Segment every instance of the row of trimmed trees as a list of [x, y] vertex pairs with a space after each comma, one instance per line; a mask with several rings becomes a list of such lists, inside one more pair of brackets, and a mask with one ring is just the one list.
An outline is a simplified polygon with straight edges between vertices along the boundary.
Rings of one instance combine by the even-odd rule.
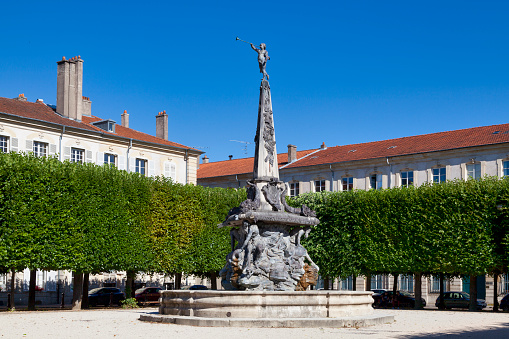
[[[131, 294], [135, 272], [159, 272], [171, 275], [190, 274], [213, 275], [223, 267], [225, 257], [229, 250], [229, 235], [227, 230], [216, 228], [231, 207], [239, 204], [245, 197], [245, 191], [213, 189], [197, 186], [176, 184], [165, 178], [148, 178], [135, 173], [120, 171], [113, 167], [61, 162], [51, 157], [38, 157], [28, 154], [0, 154], [0, 273], [15, 272], [28, 268], [31, 272], [29, 291], [29, 309], [35, 309], [35, 270], [73, 270], [73, 308], [80, 308], [82, 300], [86, 305], [88, 274], [116, 270], [128, 271], [127, 294]], [[14, 293], [10, 293], [13, 305]]]
[[[306, 243], [307, 249], [318, 265], [322, 276], [341, 277], [363, 275], [369, 278], [373, 274], [392, 274], [397, 281], [398, 274], [415, 275], [416, 308], [420, 308], [421, 292], [420, 277], [433, 275], [449, 277], [470, 276], [471, 305], [475, 310], [476, 290], [476, 276], [488, 274], [495, 276], [495, 284], [500, 274], [507, 272], [509, 257], [509, 178], [502, 179], [489, 177], [480, 180], [458, 180], [436, 185], [382, 190], [339, 192], [327, 192], [302, 195], [294, 201], [299, 204], [305, 203], [317, 212], [321, 222], [311, 234]], [[496, 307], [496, 291], [494, 303]]]

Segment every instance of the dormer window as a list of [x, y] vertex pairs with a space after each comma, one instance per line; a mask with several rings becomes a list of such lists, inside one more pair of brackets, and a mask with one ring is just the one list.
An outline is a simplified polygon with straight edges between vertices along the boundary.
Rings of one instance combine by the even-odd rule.
[[92, 122], [93, 125], [106, 131], [111, 133], [115, 133], [115, 126], [116, 122], [112, 120], [108, 119], [107, 120], [103, 120], [95, 122]]

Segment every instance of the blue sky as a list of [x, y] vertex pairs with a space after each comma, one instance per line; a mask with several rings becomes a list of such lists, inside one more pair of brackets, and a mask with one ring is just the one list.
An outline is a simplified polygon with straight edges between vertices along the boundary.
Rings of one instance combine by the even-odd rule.
[[266, 67], [270, 77], [278, 152], [285, 152], [289, 143], [297, 145], [299, 150], [319, 147], [322, 142], [330, 146], [372, 141], [509, 122], [509, 2], [504, 1], [274, 1], [270, 2], [204, 1], [167, 2], [139, 1], [28, 1], [3, 3], [0, 24], [0, 96], [12, 98], [23, 92], [31, 102], [41, 97], [46, 103], [56, 104], [56, 61], [78, 55], [84, 60], [83, 95], [92, 99], [92, 114], [120, 122], [120, 115], [125, 109], [130, 113], [130, 127], [155, 135], [155, 114], [165, 109], [170, 116], [169, 140], [200, 148], [214, 161], [226, 160], [230, 154], [237, 158], [254, 155], [254, 144], [248, 145], [248, 155], [244, 154], [244, 145], [229, 140], [252, 141], [255, 135], [260, 78], [256, 53], [246, 44], [235, 40], [236, 36], [256, 44], [265, 42], [271, 59]]

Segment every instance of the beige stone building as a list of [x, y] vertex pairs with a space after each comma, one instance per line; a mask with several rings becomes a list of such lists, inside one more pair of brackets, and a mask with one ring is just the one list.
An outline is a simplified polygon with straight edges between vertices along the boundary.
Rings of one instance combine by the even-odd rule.
[[[477, 179], [485, 175], [502, 177], [509, 175], [509, 124], [497, 125], [465, 129], [358, 144], [328, 147], [323, 144], [317, 149], [297, 152], [294, 145], [288, 145], [288, 153], [278, 155], [280, 179], [289, 185], [289, 192], [292, 196], [308, 192], [362, 190], [390, 188], [428, 183], [439, 183], [447, 180], [472, 178]], [[217, 162], [210, 162], [206, 158], [198, 171], [198, 184], [211, 187], [244, 187], [246, 179], [252, 178], [253, 158]], [[439, 290], [438, 278], [423, 279], [422, 289], [424, 298], [428, 304], [434, 304]], [[494, 293], [493, 288], [493, 277], [480, 277], [478, 284], [479, 298], [486, 297], [488, 304], [492, 303]], [[393, 276], [372, 276], [370, 284], [371, 289], [392, 289]], [[447, 283], [446, 290], [468, 290], [468, 282], [461, 279], [456, 279]], [[413, 276], [400, 276], [398, 283], [400, 289], [412, 291], [414, 285]], [[497, 294], [502, 296], [509, 293], [509, 275], [500, 277]], [[352, 289], [352, 282], [351, 278], [344, 281], [335, 281], [334, 288]], [[365, 284], [363, 277], [357, 277], [357, 288], [364, 288]]]
[[[0, 150], [4, 152], [14, 151], [19, 152], [32, 152], [38, 156], [56, 156], [62, 161], [84, 162], [99, 164], [111, 164], [122, 170], [139, 173], [149, 176], [163, 176], [172, 178], [175, 182], [196, 184], [199, 157], [202, 151], [168, 140], [168, 116], [166, 112], [154, 112], [156, 129], [156, 137], [130, 128], [128, 112], [119, 107], [119, 123], [110, 119], [103, 119], [93, 114], [91, 98], [83, 96], [83, 60], [78, 56], [68, 60], [64, 58], [57, 62], [57, 84], [56, 105], [49, 105], [38, 99], [32, 103], [22, 94], [13, 99], [0, 97]], [[69, 286], [71, 282], [70, 272], [59, 271], [51, 272], [42, 271], [37, 273], [37, 285], [46, 291], [56, 291], [59, 285]], [[125, 276], [123, 272], [111, 272], [91, 278], [92, 283], [120, 286]], [[22, 291], [28, 288], [29, 271], [17, 274], [17, 284]], [[0, 291], [7, 291], [9, 275], [0, 275]]]

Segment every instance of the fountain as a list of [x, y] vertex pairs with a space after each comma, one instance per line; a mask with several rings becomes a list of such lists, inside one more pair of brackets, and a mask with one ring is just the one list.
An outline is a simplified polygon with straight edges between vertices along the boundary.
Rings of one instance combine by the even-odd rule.
[[247, 181], [247, 199], [238, 206], [230, 210], [224, 222], [217, 226], [230, 228], [231, 250], [226, 259], [226, 264], [220, 272], [222, 291], [190, 291], [161, 291], [159, 315], [141, 315], [142, 320], [205, 326], [295, 327], [328, 327], [362, 326], [392, 321], [392, 316], [373, 316], [371, 292], [343, 291], [306, 291], [310, 285], [316, 285], [319, 268], [312, 260], [301, 243], [302, 236], [307, 237], [313, 226], [320, 224], [315, 212], [305, 205], [297, 208], [289, 206], [286, 200], [287, 186], [279, 180], [275, 135], [270, 87], [265, 67], [269, 57], [264, 43], [257, 48], [251, 43], [252, 48], [258, 53], [260, 71], [263, 75], [260, 87], [253, 179]]

